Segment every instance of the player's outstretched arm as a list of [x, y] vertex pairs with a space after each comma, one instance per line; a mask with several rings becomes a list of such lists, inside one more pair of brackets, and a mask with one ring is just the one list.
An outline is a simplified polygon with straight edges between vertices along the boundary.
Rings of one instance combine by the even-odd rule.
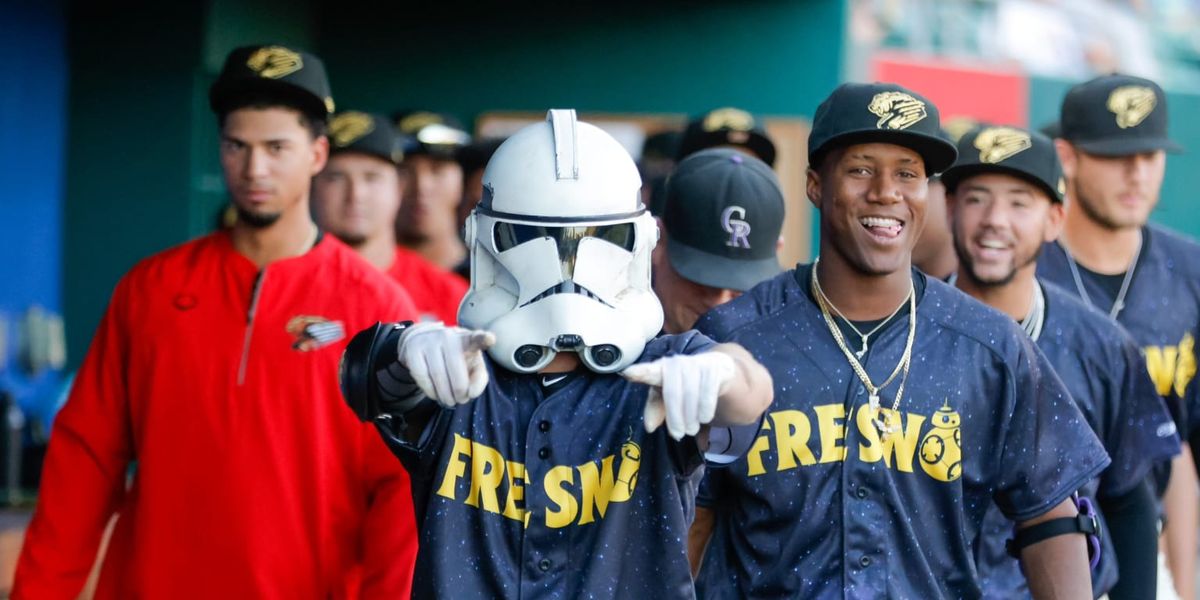
[[437, 322], [379, 324], [356, 335], [348, 345], [343, 357], [340, 377], [343, 394], [348, 405], [363, 422], [401, 419], [405, 427], [395, 432], [410, 438], [418, 437], [438, 405], [451, 409], [481, 395], [490, 380], [482, 353], [495, 341], [492, 333], [447, 326]]
[[756, 422], [773, 400], [773, 383], [768, 371], [738, 344], [719, 344], [707, 352], [690, 355], [674, 355], [646, 363], [635, 364], [622, 371], [622, 375], [632, 381], [648, 385], [651, 389], [645, 409], [645, 424], [647, 431], [654, 431], [665, 422], [669, 434], [676, 439], [697, 435], [703, 425], [726, 426], [751, 424]]
[[[1033, 597], [1037, 600], [1087, 600], [1093, 598], [1090, 578], [1086, 539], [1082, 533], [1056, 535], [1022, 549], [1020, 558]], [[1053, 519], [1075, 517], [1079, 512], [1073, 500], [1068, 498], [1044, 514], [1018, 524], [1020, 530]]]

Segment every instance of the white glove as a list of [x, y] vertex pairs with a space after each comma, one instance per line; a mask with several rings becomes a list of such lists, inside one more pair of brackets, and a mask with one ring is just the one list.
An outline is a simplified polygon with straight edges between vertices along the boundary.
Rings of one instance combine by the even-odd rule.
[[621, 372], [626, 379], [651, 386], [644, 412], [644, 421], [647, 432], [653, 432], [665, 422], [669, 434], [678, 441], [687, 435], [693, 436], [699, 433], [701, 425], [710, 423], [714, 418], [718, 399], [735, 375], [736, 369], [734, 359], [729, 355], [719, 352], [706, 352], [701, 354], [668, 356], [651, 362], [631, 365]]
[[408, 370], [414, 381], [426, 396], [449, 408], [466, 403], [482, 394], [490, 379], [481, 353], [496, 342], [491, 332], [446, 326], [439, 322], [420, 322], [404, 330], [399, 338], [398, 353], [400, 361]]

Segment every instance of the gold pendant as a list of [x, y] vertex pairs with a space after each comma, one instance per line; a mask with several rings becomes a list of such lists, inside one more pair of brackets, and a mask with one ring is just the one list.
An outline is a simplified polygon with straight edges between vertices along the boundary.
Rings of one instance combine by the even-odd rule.
[[899, 428], [891, 422], [891, 418], [882, 415], [882, 410], [880, 406], [880, 400], [878, 394], [871, 394], [869, 397], [869, 409], [872, 414], [871, 421], [879, 434], [881, 439], [886, 439], [887, 435], [893, 433], [897, 432]]

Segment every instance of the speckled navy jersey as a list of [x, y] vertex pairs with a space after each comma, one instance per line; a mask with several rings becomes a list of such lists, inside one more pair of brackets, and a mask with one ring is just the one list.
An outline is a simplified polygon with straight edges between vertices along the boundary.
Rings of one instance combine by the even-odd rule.
[[[1168, 403], [1184, 438], [1200, 421], [1200, 393], [1192, 383], [1196, 372], [1197, 359], [1195, 337], [1200, 330], [1200, 245], [1158, 226], [1151, 225], [1143, 228], [1143, 246], [1118, 321], [1142, 347], [1147, 367], [1159, 393]], [[1063, 247], [1057, 242], [1045, 245], [1037, 267], [1038, 276], [1078, 296], [1078, 288]], [[1106, 314], [1115, 299], [1091, 278], [1081, 277], [1089, 297]]]
[[[1096, 476], [1110, 460], [1040, 352], [1011, 319], [937, 280], [928, 280], [917, 306], [917, 330], [910, 373], [898, 414], [901, 430], [882, 440], [870, 421], [866, 391], [833, 339], [807, 289], [810, 266], [774, 278], [702, 317], [697, 328], [719, 340], [742, 344], [772, 373], [776, 397], [755, 443], [741, 460], [706, 475], [704, 504], [716, 512], [715, 527], [696, 586], [702, 598], [974, 598], [981, 594], [973, 549], [988, 509], [995, 504], [1007, 517], [1021, 521], [1043, 514]], [[907, 334], [907, 319], [896, 319], [874, 339], [864, 365], [874, 382], [882, 382], [901, 359]], [[895, 384], [881, 394], [884, 407], [891, 407]]]
[[[648, 388], [614, 375], [581, 374], [546, 397], [537, 375], [521, 375], [491, 365], [491, 381], [482, 396], [454, 410], [439, 410], [415, 447], [395, 439], [381, 426], [384, 436], [411, 474], [420, 545], [413, 584], [414, 598], [692, 598], [693, 590], [684, 543], [704, 458], [693, 437], [674, 442], [663, 427], [648, 435], [643, 425], [643, 411]], [[674, 354], [693, 354], [711, 348], [713, 341], [693, 331], [679, 336], [664, 336], [648, 343], [639, 363]]]
[[[1045, 321], [1037, 343], [1080, 408], [1093, 431], [1099, 436], [1112, 460], [1109, 467], [1080, 491], [1082, 495], [1094, 498], [1098, 496], [1115, 497], [1126, 494], [1143, 481], [1154, 464], [1178, 454], [1180, 447], [1174, 424], [1147, 373], [1138, 347], [1128, 334], [1104, 315], [1085, 305], [1067, 291], [1043, 282], [1046, 305]], [[1004, 541], [1012, 535], [1013, 523], [993, 508], [989, 513], [979, 548], [980, 571], [985, 597], [1000, 599], [1030, 597], [1027, 583], [1017, 561], [1005, 553]], [[1093, 592], [1098, 597], [1110, 590], [1117, 580], [1115, 555], [1109, 536], [1102, 536], [1101, 561], [1093, 571]]]

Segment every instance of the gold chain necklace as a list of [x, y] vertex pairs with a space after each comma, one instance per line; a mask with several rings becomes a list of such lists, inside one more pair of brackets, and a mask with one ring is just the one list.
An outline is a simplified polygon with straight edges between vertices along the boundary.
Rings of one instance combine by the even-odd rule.
[[[899, 425], [892, 420], [898, 410], [911, 364], [911, 355], [916, 329], [916, 313], [915, 288], [911, 278], [908, 298], [909, 310], [909, 329], [904, 352], [900, 360], [888, 378], [881, 385], [875, 386], [866, 371], [855, 355], [849, 348], [830, 310], [836, 310], [821, 288], [817, 274], [817, 267], [820, 261], [818, 256], [814, 261], [810, 278], [812, 291], [828, 328], [856, 375], [867, 389], [869, 396], [868, 400], [871, 413], [871, 421], [883, 440], [888, 434], [899, 432]], [[880, 418], [881, 410], [879, 392], [895, 380], [903, 372], [898, 390], [891, 408], [891, 417]]]

